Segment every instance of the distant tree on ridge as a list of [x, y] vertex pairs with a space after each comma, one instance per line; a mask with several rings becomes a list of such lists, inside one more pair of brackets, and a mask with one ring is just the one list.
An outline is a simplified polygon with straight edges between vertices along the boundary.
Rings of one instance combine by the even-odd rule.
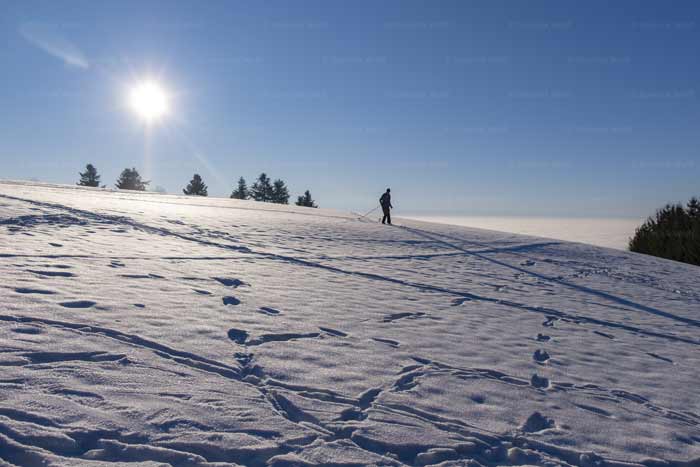
[[273, 198], [273, 189], [272, 185], [268, 176], [263, 172], [253, 184], [250, 191], [250, 197], [256, 201], [271, 202]]
[[692, 197], [689, 201], [687, 205], [687, 209], [688, 215], [692, 218], [700, 219], [700, 199], [699, 201], [697, 197]]
[[92, 164], [87, 163], [85, 172], [79, 172], [80, 179], [76, 184], [80, 186], [94, 187], [98, 187], [100, 182], [100, 176], [97, 172], [96, 168]]
[[204, 196], [208, 196], [208, 187], [203, 181], [200, 175], [195, 173], [192, 179], [187, 186], [183, 191], [184, 195]]
[[237, 187], [229, 197], [235, 199], [240, 199], [244, 200], [250, 198], [250, 191], [247, 186], [245, 179], [241, 176], [238, 181]]
[[313, 200], [309, 190], [306, 190], [303, 196], [298, 196], [297, 200], [295, 204], [298, 206], [310, 207], [314, 208], [318, 208], [318, 204], [317, 206], [314, 200]]
[[280, 179], [274, 180], [272, 191], [272, 197], [271, 202], [279, 204], [288, 204], [290, 195], [287, 187], [284, 181]]
[[145, 191], [146, 187], [151, 181], [143, 181], [138, 171], [134, 168], [125, 168], [121, 173], [115, 184], [116, 188], [124, 190], [128, 190]]

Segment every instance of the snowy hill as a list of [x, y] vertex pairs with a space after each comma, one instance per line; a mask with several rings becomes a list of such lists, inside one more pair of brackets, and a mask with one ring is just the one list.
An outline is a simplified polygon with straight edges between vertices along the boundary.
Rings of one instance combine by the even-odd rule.
[[0, 185], [0, 263], [2, 302], [0, 313], [0, 465], [122, 466], [287, 465], [522, 465], [629, 466], [700, 465], [700, 268], [608, 249], [481, 230], [399, 220], [400, 226], [388, 227], [345, 213], [231, 200], [119, 192], [3, 181]]

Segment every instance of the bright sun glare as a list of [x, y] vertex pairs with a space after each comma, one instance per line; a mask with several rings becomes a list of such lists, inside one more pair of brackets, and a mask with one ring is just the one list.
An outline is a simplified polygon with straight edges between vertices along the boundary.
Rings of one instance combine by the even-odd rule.
[[148, 123], [153, 122], [161, 118], [168, 113], [169, 105], [167, 94], [161, 85], [155, 81], [149, 80], [138, 83], [129, 90], [129, 105], [134, 112], [141, 118]]

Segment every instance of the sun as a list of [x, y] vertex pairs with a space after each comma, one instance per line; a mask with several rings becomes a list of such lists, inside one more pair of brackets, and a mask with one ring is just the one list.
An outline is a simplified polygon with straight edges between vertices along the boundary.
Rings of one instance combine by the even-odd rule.
[[169, 113], [169, 100], [168, 95], [163, 86], [155, 80], [146, 80], [136, 84], [129, 89], [128, 101], [129, 107], [143, 120], [147, 123], [151, 123], [157, 121]]

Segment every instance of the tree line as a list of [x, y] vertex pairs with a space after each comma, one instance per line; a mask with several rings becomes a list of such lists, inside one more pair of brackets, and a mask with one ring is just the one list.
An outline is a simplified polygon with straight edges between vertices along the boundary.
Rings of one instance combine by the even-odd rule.
[[[251, 199], [257, 201], [268, 202], [280, 204], [288, 204], [290, 196], [287, 186], [283, 180], [277, 179], [271, 182], [271, 180], [266, 173], [261, 173], [251, 187], [249, 188], [244, 178], [240, 177], [236, 187], [229, 197], [236, 199]], [[312, 198], [309, 190], [306, 190], [304, 195], [298, 196], [295, 204], [299, 206], [314, 207], [318, 207]]]
[[629, 247], [630, 251], [642, 253], [674, 260], [696, 265], [700, 265], [700, 200], [693, 196], [685, 206], [678, 204], [668, 204], [656, 212], [655, 216], [648, 218], [636, 231], [634, 237], [630, 240]]
[[[244, 177], [240, 177], [230, 197], [234, 199], [249, 200], [281, 204], [289, 204], [290, 193], [288, 188], [282, 179], [271, 180], [266, 173], [261, 173], [249, 189]], [[144, 181], [141, 176], [135, 168], [125, 168], [121, 173], [115, 184], [115, 188], [127, 190], [145, 191], [151, 181]], [[80, 178], [76, 185], [91, 187], [99, 187], [101, 178], [93, 164], [87, 164], [84, 172], [79, 172]], [[183, 190], [184, 195], [201, 196], [208, 196], [208, 188], [199, 174], [194, 174], [192, 179]], [[309, 190], [306, 190], [304, 194], [297, 197], [296, 205], [301, 206], [317, 208], [317, 204], [313, 199]]]

